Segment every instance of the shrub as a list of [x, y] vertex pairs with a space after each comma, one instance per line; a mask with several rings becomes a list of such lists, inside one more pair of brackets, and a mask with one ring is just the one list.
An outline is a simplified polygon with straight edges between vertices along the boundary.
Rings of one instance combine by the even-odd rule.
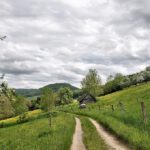
[[3, 123], [5, 122], [1, 122], [0, 124], [0, 128], [3, 128], [5, 124]]
[[18, 121], [16, 122], [20, 123], [23, 123], [28, 121], [28, 118], [26, 113], [24, 113], [20, 115]]

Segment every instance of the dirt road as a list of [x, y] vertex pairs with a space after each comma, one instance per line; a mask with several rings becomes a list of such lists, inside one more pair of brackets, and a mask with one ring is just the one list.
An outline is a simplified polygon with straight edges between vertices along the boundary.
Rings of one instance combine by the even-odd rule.
[[76, 126], [74, 135], [73, 136], [73, 140], [71, 148], [71, 150], [86, 150], [85, 145], [84, 147], [82, 135], [83, 133], [80, 120], [78, 119], [80, 118], [75, 118], [76, 122]]
[[102, 139], [103, 137], [103, 139], [108, 146], [109, 150], [130, 150], [127, 146], [120, 141], [113, 135], [111, 134], [107, 131], [98, 123], [94, 120], [90, 118], [89, 118], [90, 120], [96, 128], [97, 130], [97, 131], [101, 137]]

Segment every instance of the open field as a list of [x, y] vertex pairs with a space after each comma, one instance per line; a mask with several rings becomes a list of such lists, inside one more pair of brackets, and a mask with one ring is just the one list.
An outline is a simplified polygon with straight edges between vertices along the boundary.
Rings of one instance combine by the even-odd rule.
[[[87, 116], [91, 117], [95, 119], [102, 124], [109, 130], [116, 134], [117, 136], [118, 137], [122, 139], [129, 144], [132, 148], [132, 149], [136, 149], [149, 150], [150, 148], [150, 142], [149, 144], [150, 136], [150, 83], [146, 83], [148, 84], [144, 84], [126, 89], [125, 90], [114, 93], [101, 97], [98, 98], [98, 102], [95, 104], [90, 105], [85, 109], [80, 110], [77, 105], [66, 106], [58, 109], [65, 111]], [[143, 101], [145, 105], [145, 110], [147, 118], [146, 117], [147, 122], [145, 123], [144, 124], [141, 108], [141, 101]]]
[[[71, 114], [59, 113], [55, 113], [52, 120], [52, 128], [49, 127], [49, 125], [48, 118], [44, 115], [41, 114], [46, 114], [39, 110], [34, 110], [36, 111], [28, 112], [27, 114], [30, 119], [27, 123], [17, 124], [18, 117], [16, 117], [0, 121], [11, 126], [1, 128], [0, 131], [0, 135], [2, 135], [0, 141], [0, 149], [4, 149], [8, 150], [12, 149], [19, 150], [28, 150], [32, 149], [41, 150], [39, 149], [48, 150], [46, 149], [53, 150], [69, 150], [72, 143], [73, 136], [75, 127], [75, 122], [74, 118], [75, 116]], [[88, 118], [84, 117], [80, 117], [83, 133], [83, 142], [87, 150], [97, 150], [97, 148], [101, 150], [106, 150], [107, 148], [104, 142], [100, 137], [97, 132], [95, 127], [92, 124]], [[38, 117], [38, 115], [41, 116], [41, 117]]]
[[30, 150], [34, 149], [39, 150], [48, 150], [46, 149], [53, 150], [69, 150], [72, 142], [72, 137], [74, 132], [75, 122], [73, 116], [74, 115], [67, 115], [63, 113], [61, 115], [60, 113], [55, 115], [52, 120], [53, 124], [52, 123], [52, 128], [50, 128], [48, 122], [48, 118], [45, 117], [43, 118], [32, 120], [28, 122], [22, 124], [14, 125], [9, 127], [3, 128], [0, 129], [0, 149], [5, 150], [3, 149], [8, 150], [12, 149], [17, 150]]
[[[61, 106], [57, 108], [60, 112], [55, 112], [53, 116], [52, 122], [52, 128], [49, 127], [49, 123], [48, 121], [47, 114], [39, 110], [32, 111], [27, 113], [28, 120], [24, 123], [18, 124], [19, 117], [12, 118], [0, 121], [0, 125], [1, 124], [5, 125], [0, 129], [0, 134], [2, 138], [0, 140], [0, 149], [4, 149], [8, 150], [12, 149], [19, 150], [28, 150], [32, 149], [41, 150], [39, 149], [48, 150], [69, 150], [71, 146], [74, 132], [75, 128], [75, 122], [74, 115], [62, 112], [63, 111], [90, 117], [96, 120], [101, 124], [108, 130], [115, 134], [118, 138], [123, 140], [131, 149], [150, 150], [150, 144], [149, 142], [150, 138], [150, 117], [149, 119], [150, 111], [150, 83], [137, 86], [128, 88], [128, 89], [97, 98], [97, 103], [93, 104], [89, 104], [86, 109], [79, 109], [77, 102], [70, 104], [72, 105]], [[81, 122], [83, 133], [83, 142], [87, 150], [96, 150], [97, 148], [103, 150], [108, 149], [108, 148], [103, 140], [98, 134], [95, 128], [88, 118], [79, 116]], [[141, 107], [141, 102], [144, 102], [145, 108], [144, 110], [146, 114], [146, 122], [144, 122]]]

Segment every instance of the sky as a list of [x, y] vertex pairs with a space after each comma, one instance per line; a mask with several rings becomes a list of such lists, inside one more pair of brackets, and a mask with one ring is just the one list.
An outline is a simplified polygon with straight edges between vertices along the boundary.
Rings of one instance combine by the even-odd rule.
[[143, 70], [145, 67], [150, 65], [150, 0], [0, 0], [0, 36], [8, 35], [6, 39], [0, 42], [0, 73], [6, 73], [6, 78], [10, 86], [16, 88], [38, 88], [51, 83], [62, 82], [70, 83], [76, 86], [80, 87], [80, 82], [84, 77], [90, 68], [96, 68], [104, 84], [108, 75], [115, 75], [116, 73], [129, 74]]

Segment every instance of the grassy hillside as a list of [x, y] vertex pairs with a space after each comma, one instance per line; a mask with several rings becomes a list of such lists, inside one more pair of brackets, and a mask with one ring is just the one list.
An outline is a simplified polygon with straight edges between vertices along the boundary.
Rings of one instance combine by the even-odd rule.
[[39, 89], [16, 89], [16, 93], [25, 97], [29, 97], [38, 96], [42, 93], [41, 92]]
[[[0, 149], [6, 149], [11, 150], [9, 149], [22, 150], [30, 150], [34, 149], [41, 150], [39, 149], [46, 150], [69, 150], [72, 142], [74, 129], [75, 129], [75, 122], [74, 115], [62, 113], [55, 112], [53, 115], [52, 124], [52, 128], [49, 127], [49, 124], [48, 119], [46, 113], [39, 109], [40, 110], [37, 110], [31, 111], [27, 113], [28, 122], [24, 123], [18, 123], [19, 116], [0, 121], [0, 135], [2, 135], [0, 141]], [[104, 150], [108, 149], [104, 142], [100, 137], [95, 128], [88, 118], [80, 116], [83, 132], [83, 141], [88, 150]]]
[[[53, 150], [69, 150], [72, 142], [72, 138], [74, 130], [75, 122], [73, 116], [74, 115], [67, 115], [62, 113], [57, 115], [51, 120], [53, 121], [52, 128], [49, 127], [48, 118], [44, 117], [37, 119], [31, 120], [28, 122], [21, 124], [14, 125], [9, 127], [1, 128], [0, 131], [1, 138], [0, 139], [0, 149], [2, 150], [6, 149], [8, 150], [12, 149], [17, 150], [34, 150], [32, 149], [41, 150], [48, 150], [46, 149]], [[7, 124], [9, 121], [11, 120], [7, 120]]]
[[32, 97], [41, 95], [41, 90], [46, 87], [52, 88], [51, 89], [55, 92], [57, 92], [60, 88], [64, 87], [68, 87], [69, 88], [73, 91], [78, 89], [78, 88], [71, 85], [72, 84], [64, 83], [56, 83], [54, 84], [50, 84], [38, 89], [16, 89], [17, 94], [21, 95], [25, 97]]
[[[150, 83], [146, 83], [138, 86], [131, 87], [122, 91], [117, 92], [101, 97], [98, 98], [98, 102], [97, 103], [93, 105], [89, 105], [88, 108], [81, 110], [76, 106], [66, 106], [63, 110], [92, 117], [98, 121], [102, 124], [107, 128], [113, 132], [119, 137], [120, 137], [131, 145], [133, 149], [137, 149], [148, 150], [150, 149], [150, 142], [149, 144], [150, 138]], [[146, 111], [148, 118], [148, 119], [147, 123], [144, 123], [143, 120], [141, 108], [141, 101], [145, 102]], [[114, 112], [112, 109], [112, 104], [114, 108]]]

